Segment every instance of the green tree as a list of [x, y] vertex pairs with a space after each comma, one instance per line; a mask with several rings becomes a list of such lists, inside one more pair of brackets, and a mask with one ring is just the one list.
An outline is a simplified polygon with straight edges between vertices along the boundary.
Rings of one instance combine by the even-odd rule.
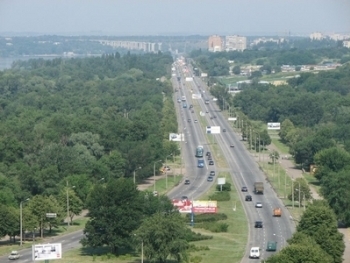
[[320, 201], [318, 200], [313, 202], [313, 204], [309, 205], [307, 209], [303, 214], [299, 223], [296, 230], [313, 238], [316, 242], [326, 253], [332, 257], [334, 263], [341, 263], [343, 254], [345, 249], [345, 245], [343, 239], [343, 235], [338, 232], [337, 226], [337, 222], [336, 217], [333, 211], [328, 205], [325, 201]]
[[285, 119], [281, 124], [281, 128], [279, 134], [281, 141], [285, 143], [288, 142], [287, 137], [288, 133], [292, 132], [290, 131], [294, 129], [295, 129], [294, 125], [289, 119]]
[[301, 263], [303, 262], [316, 263], [320, 262], [325, 263], [332, 263], [333, 261], [332, 257], [327, 254], [315, 241], [313, 238], [297, 231], [293, 236], [291, 240], [288, 241], [289, 245], [276, 254], [270, 257], [265, 261], [268, 263], [279, 263], [283, 262], [290, 263]]
[[280, 157], [279, 152], [277, 150], [273, 150], [269, 155], [270, 158], [272, 163], [275, 163]]
[[144, 253], [147, 258], [153, 262], [159, 262], [164, 263], [169, 257], [173, 258], [178, 262], [187, 261], [187, 252], [188, 244], [186, 240], [186, 232], [187, 228], [185, 223], [178, 212], [174, 212], [172, 213], [157, 213], [150, 217], [145, 219], [139, 228], [134, 232], [134, 236], [137, 241], [137, 245], [143, 242], [144, 248]]
[[96, 247], [106, 245], [111, 249], [112, 253], [118, 253], [118, 249], [122, 247], [127, 247], [131, 246], [131, 238], [130, 233], [139, 227], [142, 217], [142, 202], [140, 194], [132, 180], [123, 178], [109, 180], [108, 185], [96, 185], [92, 191], [88, 201], [87, 207], [89, 211], [90, 218], [85, 227], [84, 232], [85, 236], [82, 240], [82, 245], [87, 246]]
[[82, 212], [83, 208], [83, 203], [72, 188], [68, 187], [69, 188], [65, 187], [67, 188], [61, 190], [59, 195], [58, 198], [60, 204], [63, 209], [63, 211], [67, 211], [67, 193], [68, 191], [69, 209], [69, 219], [72, 224], [73, 220], [73, 219], [75, 215], [79, 215]]
[[320, 180], [325, 177], [330, 175], [328, 174], [332, 172], [337, 172], [343, 169], [350, 164], [350, 154], [343, 149], [339, 147], [331, 147], [333, 148], [324, 149], [316, 153], [314, 158], [317, 169], [316, 170], [315, 177]]
[[[310, 188], [307, 182], [304, 178], [298, 178], [293, 181], [294, 196], [294, 200], [300, 202], [300, 204], [304, 204], [302, 203], [312, 198]], [[293, 197], [291, 193], [288, 197], [291, 201]], [[300, 199], [299, 201], [299, 197], [300, 195]]]

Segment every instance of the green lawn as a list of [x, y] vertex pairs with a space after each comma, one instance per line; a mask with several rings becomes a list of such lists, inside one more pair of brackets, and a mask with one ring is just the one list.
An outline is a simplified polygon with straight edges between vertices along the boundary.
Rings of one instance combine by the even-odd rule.
[[289, 154], [289, 147], [282, 143], [279, 138], [272, 138], [272, 144], [274, 144], [277, 148], [280, 153], [285, 155]]

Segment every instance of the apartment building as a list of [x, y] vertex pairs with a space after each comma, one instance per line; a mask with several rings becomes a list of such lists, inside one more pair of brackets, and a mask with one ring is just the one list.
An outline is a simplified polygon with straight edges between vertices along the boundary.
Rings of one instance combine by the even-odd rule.
[[209, 37], [208, 42], [208, 50], [211, 52], [218, 52], [222, 51], [223, 47], [223, 42], [221, 37], [217, 35], [213, 35]]
[[242, 36], [234, 35], [230, 36], [226, 36], [225, 41], [225, 50], [228, 51], [242, 51], [246, 49], [247, 47], [247, 38]]

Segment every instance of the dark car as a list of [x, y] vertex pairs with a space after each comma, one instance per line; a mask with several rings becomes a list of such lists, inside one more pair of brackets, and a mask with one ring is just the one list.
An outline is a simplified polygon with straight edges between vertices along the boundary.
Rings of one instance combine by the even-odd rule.
[[245, 201], [252, 201], [252, 196], [251, 195], [247, 195], [245, 198]]
[[214, 165], [214, 161], [212, 160], [210, 160], [209, 163], [209, 165]]
[[188, 119], [188, 122], [191, 122], [191, 119]]
[[183, 196], [182, 195], [181, 200], [187, 200], [189, 198], [187, 196]]
[[193, 108], [193, 107], [192, 103], [189, 107], [189, 108]]
[[229, 145], [231, 146], [229, 147], [234, 148], [234, 145], [232, 144]]
[[208, 150], [206, 153], [206, 156], [210, 156], [211, 154]]
[[190, 180], [188, 179], [186, 179], [184, 184], [187, 185], [191, 184], [190, 183]]
[[211, 176], [210, 175], [207, 179], [208, 182], [213, 182], [214, 178]]
[[261, 221], [256, 221], [255, 224], [255, 228], [263, 228], [263, 222]]
[[223, 132], [226, 132], [226, 129], [223, 129]]
[[242, 192], [248, 192], [248, 188], [245, 186], [244, 185], [241, 189]]
[[191, 113], [194, 113], [194, 110], [192, 110]]
[[210, 176], [215, 176], [215, 171], [210, 171]]

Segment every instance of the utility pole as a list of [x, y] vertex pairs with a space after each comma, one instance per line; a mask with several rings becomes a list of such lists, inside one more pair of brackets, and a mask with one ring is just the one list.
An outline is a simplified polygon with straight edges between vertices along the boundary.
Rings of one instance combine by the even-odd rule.
[[287, 171], [286, 169], [285, 178], [285, 186], [284, 197], [286, 200], [287, 183]]
[[250, 152], [252, 149], [252, 135], [251, 128], [249, 128], [250, 132]]
[[293, 181], [294, 177], [292, 180], [292, 186], [291, 184], [292, 190], [292, 209], [294, 209], [294, 179]]

